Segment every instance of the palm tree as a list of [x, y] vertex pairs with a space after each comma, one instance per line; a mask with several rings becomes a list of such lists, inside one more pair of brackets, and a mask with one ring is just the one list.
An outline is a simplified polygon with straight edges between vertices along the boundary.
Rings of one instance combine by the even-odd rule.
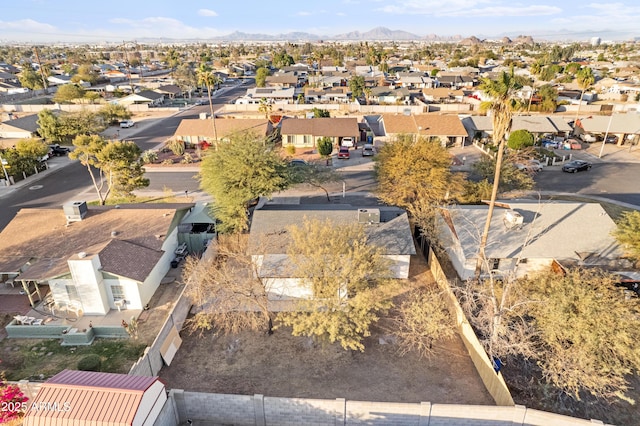
[[213, 71], [206, 63], [201, 63], [199, 67], [196, 71], [197, 78], [199, 84], [204, 84], [207, 89], [209, 103], [212, 122], [215, 143], [217, 147], [218, 138], [217, 137], [217, 132], [215, 122], [215, 117], [212, 100], [211, 93], [211, 89], [216, 83], [219, 78]]
[[580, 108], [582, 103], [583, 97], [585, 90], [591, 86], [595, 81], [595, 77], [591, 68], [589, 67], [584, 67], [579, 70], [576, 74], [576, 80], [578, 85], [581, 89], [580, 103], [579, 103], [575, 119], [577, 121], [579, 117]]
[[486, 78], [481, 79], [480, 89], [484, 91], [492, 100], [482, 103], [481, 108], [491, 112], [493, 132], [493, 141], [498, 143], [498, 147], [493, 186], [489, 208], [485, 225], [479, 247], [478, 262], [476, 266], [476, 276], [479, 277], [482, 265], [486, 259], [485, 252], [489, 231], [498, 191], [500, 176], [505, 145], [505, 136], [511, 126], [512, 113], [518, 104], [513, 98], [514, 93], [523, 86], [522, 79], [514, 75], [513, 66], [510, 72], [502, 72], [496, 81]]

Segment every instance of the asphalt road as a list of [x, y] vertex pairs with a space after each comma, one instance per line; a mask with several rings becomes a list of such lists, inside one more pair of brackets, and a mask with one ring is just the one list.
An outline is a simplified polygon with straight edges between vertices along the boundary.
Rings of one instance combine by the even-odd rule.
[[[97, 198], [89, 192], [93, 190], [91, 179], [86, 169], [79, 163], [75, 162], [46, 176], [30, 187], [23, 187], [0, 199], [0, 231], [7, 225], [21, 208], [57, 208], [71, 200], [76, 200], [86, 192], [86, 198]], [[200, 113], [210, 111], [209, 105], [202, 105], [193, 107], [163, 120], [158, 124], [137, 132], [136, 128], [121, 130], [121, 137], [135, 141], [142, 150], [152, 149], [174, 134], [178, 125], [183, 118], [198, 118]], [[214, 97], [214, 111], [233, 99], [245, 93], [247, 88], [255, 82], [251, 80], [245, 84], [227, 89]], [[182, 178], [174, 176], [165, 181], [180, 180], [181, 184], [176, 186], [176, 190], [196, 190], [198, 181], [194, 181], [196, 186], [186, 176]], [[165, 180], [156, 181], [153, 173], [147, 174], [154, 188], [159, 187], [162, 191]]]
[[543, 191], [552, 191], [598, 196], [640, 206], [640, 164], [636, 163], [610, 162], [594, 163], [591, 170], [574, 173], [565, 173], [561, 171], [561, 166], [555, 166], [547, 167], [534, 178], [537, 183], [536, 189]]

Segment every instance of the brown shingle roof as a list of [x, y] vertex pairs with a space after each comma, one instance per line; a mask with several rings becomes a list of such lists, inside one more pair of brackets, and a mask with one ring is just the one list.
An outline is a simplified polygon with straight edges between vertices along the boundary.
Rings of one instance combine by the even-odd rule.
[[335, 137], [341, 137], [350, 136], [355, 137], [359, 134], [357, 118], [312, 118], [310, 119], [291, 119], [283, 120], [281, 130], [282, 135], [306, 134], [318, 137], [324, 136]]
[[179, 212], [184, 213], [193, 204], [146, 205], [137, 204], [115, 209], [115, 206], [90, 207], [84, 220], [67, 225], [63, 209], [22, 209], [0, 234], [0, 239], [3, 243], [3, 255], [0, 259], [0, 271], [7, 265], [13, 265], [16, 259], [32, 258], [32, 266], [25, 272], [25, 276], [53, 277], [68, 272], [66, 260], [78, 252], [91, 250], [97, 252], [113, 239], [123, 240], [142, 248], [140, 255], [136, 254], [134, 258], [139, 262], [137, 266], [141, 271], [147, 267], [140, 260], [148, 261], [151, 257], [146, 250], [160, 252], [167, 233], [175, 226], [174, 220]]
[[163, 252], [155, 250], [126, 241], [113, 239], [99, 252], [100, 261], [103, 271], [125, 277], [130, 278], [136, 281], [143, 282], [149, 275], [162, 256]]
[[[267, 119], [215, 119], [215, 126], [218, 139], [228, 138], [235, 133], [240, 133], [246, 131], [254, 132], [257, 136], [267, 136], [272, 132], [273, 128], [272, 124]], [[214, 133], [213, 126], [210, 119], [183, 119], [180, 123], [174, 134], [175, 137], [183, 137], [187, 136], [192, 137], [201, 137], [214, 138]]]
[[466, 136], [468, 135], [461, 121], [457, 115], [423, 114], [418, 115], [384, 114], [383, 119], [385, 131], [387, 135], [404, 133], [411, 134], [419, 134], [425, 136]]

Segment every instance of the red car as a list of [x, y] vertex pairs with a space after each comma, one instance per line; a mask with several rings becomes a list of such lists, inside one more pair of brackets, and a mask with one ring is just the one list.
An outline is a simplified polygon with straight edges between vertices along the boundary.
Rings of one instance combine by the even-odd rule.
[[350, 157], [350, 153], [349, 148], [345, 146], [341, 146], [338, 153], [337, 157], [340, 159], [349, 159]]

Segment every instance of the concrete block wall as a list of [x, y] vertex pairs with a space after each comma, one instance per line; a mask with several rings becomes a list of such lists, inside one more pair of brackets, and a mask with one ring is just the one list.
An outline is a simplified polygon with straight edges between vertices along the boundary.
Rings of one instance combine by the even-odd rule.
[[346, 424], [351, 425], [365, 425], [418, 426], [429, 423], [421, 423], [421, 419], [424, 410], [428, 420], [429, 411], [424, 409], [423, 404], [409, 403], [384, 403], [364, 401], [346, 401]]
[[341, 417], [344, 410], [344, 400], [309, 399], [295, 398], [283, 398], [265, 397], [263, 406], [265, 423], [269, 425], [294, 426], [302, 425], [309, 426], [323, 426], [336, 424], [336, 416]]
[[[214, 423], [229, 424], [237, 426], [254, 426], [256, 423], [256, 417], [254, 405], [253, 396], [241, 395], [219, 394], [213, 394], [194, 392], [184, 392], [184, 413], [187, 417], [180, 420], [192, 419], [205, 420], [214, 419]], [[180, 406], [178, 410], [180, 413]]]
[[217, 424], [232, 424], [236, 426], [358, 426], [362, 425], [419, 426], [539, 426], [555, 425], [564, 426], [584, 426], [603, 423], [596, 420], [586, 420], [530, 409], [520, 405], [508, 406], [494, 406], [418, 403], [400, 403], [353, 401], [342, 399], [325, 399], [281, 398], [273, 397], [188, 392], [180, 390], [171, 390], [167, 404], [173, 404], [163, 415], [170, 419], [169, 411], [176, 413], [179, 422], [184, 422], [188, 419]]

